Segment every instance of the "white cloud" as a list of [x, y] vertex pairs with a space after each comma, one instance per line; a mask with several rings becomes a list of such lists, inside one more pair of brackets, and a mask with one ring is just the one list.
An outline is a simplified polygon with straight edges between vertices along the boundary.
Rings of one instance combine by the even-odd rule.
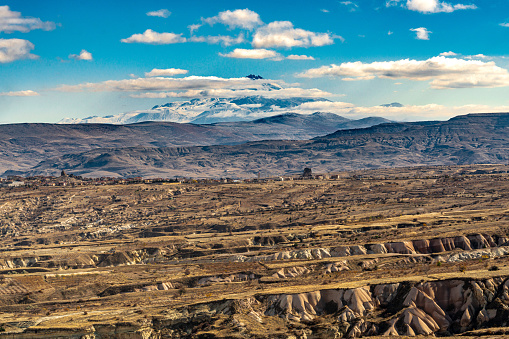
[[159, 33], [154, 31], [148, 28], [144, 33], [140, 34], [134, 34], [128, 38], [120, 40], [124, 43], [141, 43], [158, 45], [167, 44], [181, 43], [186, 42], [186, 38], [181, 35], [183, 34], [167, 33]]
[[322, 112], [333, 113], [346, 117], [356, 119], [373, 116], [383, 117], [389, 119], [397, 121], [437, 120], [443, 120], [451, 118], [458, 115], [472, 113], [484, 113], [505, 112], [509, 111], [509, 106], [468, 105], [456, 106], [447, 106], [435, 104], [419, 105], [406, 105], [401, 107], [373, 106], [363, 107], [343, 102], [317, 101], [304, 103], [292, 109], [292, 112], [307, 114], [313, 113], [318, 111]]
[[353, 12], [357, 10], [359, 6], [354, 2], [350, 1], [340, 1], [339, 3], [343, 5], [348, 7], [349, 9], [349, 11]]
[[321, 9], [320, 11], [324, 13], [329, 13], [330, 11], [326, 9]]
[[221, 44], [224, 46], [230, 46], [236, 44], [240, 44], [244, 42], [245, 42], [244, 34], [240, 33], [237, 37], [225, 36], [220, 35], [218, 36], [192, 36], [192, 37], [188, 39], [188, 41], [195, 42], [205, 42], [211, 44]]
[[20, 12], [11, 11], [9, 6], [0, 6], [0, 32], [8, 33], [17, 32], [21, 32], [25, 33], [32, 30], [41, 29], [47, 31], [55, 29], [56, 25], [52, 22], [44, 22], [38, 18], [26, 17], [22, 17]]
[[237, 48], [232, 52], [225, 54], [220, 53], [221, 56], [225, 57], [241, 59], [270, 59], [277, 58], [277, 59], [281, 58], [280, 54], [272, 50], [262, 49], [243, 49]]
[[251, 30], [264, 23], [260, 19], [259, 15], [255, 12], [248, 9], [238, 9], [233, 11], [228, 10], [220, 13], [216, 16], [204, 19], [202, 21], [211, 25], [218, 23], [225, 25], [232, 29], [235, 28], [241, 28]]
[[302, 47], [321, 46], [333, 44], [334, 37], [327, 33], [316, 33], [300, 29], [296, 29], [290, 21], [275, 21], [265, 26], [258, 28], [253, 38], [252, 45], [257, 48], [276, 47], [283, 47], [287, 48], [298, 47]]
[[389, 36], [393, 34], [393, 32], [392, 31], [388, 31], [387, 35], [389, 35]]
[[447, 52], [443, 52], [438, 55], [440, 56], [457, 56], [458, 54], [451, 51]]
[[398, 6], [402, 0], [387, 0], [385, 5], [387, 6], [385, 7], [391, 7]]
[[509, 27], [509, 23], [500, 23], [499, 25], [503, 27]]
[[492, 58], [483, 54], [477, 54], [475, 55], [470, 55], [464, 57], [467, 59], [490, 59]]
[[24, 91], [5, 92], [0, 92], [0, 96], [11, 96], [20, 97], [35, 96], [39, 96], [40, 94], [34, 91], [30, 90], [22, 90]]
[[129, 95], [134, 98], [211, 98], [230, 98], [250, 96], [260, 96], [272, 98], [310, 97], [319, 98], [331, 96], [333, 94], [317, 89], [289, 88], [282, 88], [278, 90], [250, 89], [219, 89], [197, 90], [190, 90], [182, 92], [149, 92]]
[[145, 77], [151, 77], [166, 76], [170, 76], [186, 74], [188, 73], [188, 70], [172, 68], [166, 69], [157, 69], [155, 68], [149, 72], [145, 72]]
[[70, 54], [69, 57], [69, 58], [77, 60], [89, 60], [87, 61], [93, 60], [92, 54], [89, 52], [83, 49], [80, 53], [79, 55], [74, 54]]
[[303, 55], [290, 55], [286, 57], [286, 59], [293, 60], [315, 60], [315, 58], [311, 56]]
[[420, 27], [418, 28], [414, 28], [409, 30], [412, 31], [416, 32], [416, 39], [421, 40], [429, 40], [429, 34], [433, 32], [429, 31], [424, 27]]
[[340, 112], [346, 109], [351, 109], [355, 107], [353, 104], [344, 102], [324, 101], [317, 101], [313, 102], [307, 102], [300, 105], [294, 108], [299, 111], [310, 112], [318, 112], [316, 111], [325, 112]]
[[366, 80], [375, 78], [398, 79], [404, 78], [416, 81], [430, 81], [431, 87], [437, 89], [488, 87], [502, 87], [509, 86], [509, 73], [506, 69], [499, 67], [492, 61], [486, 62], [479, 60], [467, 60], [455, 58], [449, 58], [442, 56], [438, 56], [425, 60], [414, 60], [406, 59], [395, 61], [375, 62], [371, 63], [353, 62], [343, 63], [339, 65], [332, 65], [308, 70], [298, 76], [310, 78], [329, 76], [343, 77], [342, 80]]
[[[67, 92], [100, 91], [135, 92], [129, 95], [135, 98], [183, 98], [226, 97], [240, 97], [253, 95], [277, 98], [300, 97], [310, 97], [317, 98], [331, 96], [333, 94], [314, 88], [310, 89], [306, 89], [287, 84], [283, 81], [266, 79], [260, 80], [253, 80], [247, 77], [241, 78], [228, 78], [212, 77], [191, 76], [183, 78], [173, 78], [157, 77], [117, 80], [110, 80], [97, 83], [87, 83], [76, 85], [64, 85], [54, 90]], [[161, 73], [166, 70], [155, 70], [155, 73]]]
[[193, 35], [194, 31], [198, 30], [202, 25], [203, 24], [190, 24], [192, 25], [188, 25], [188, 29], [190, 30], [190, 34]]
[[179, 91], [195, 89], [205, 90], [222, 88], [237, 89], [253, 88], [258, 87], [262, 88], [264, 84], [284, 84], [284, 82], [273, 80], [254, 81], [248, 78], [224, 78], [212, 76], [207, 77], [199, 76], [190, 76], [182, 78], [174, 78], [156, 77], [118, 80], [109, 80], [97, 83], [86, 83], [75, 85], [62, 85], [55, 90], [70, 92], [93, 91]]
[[165, 9], [159, 9], [161, 10], [147, 12], [146, 15], [149, 16], [165, 18], [169, 17], [171, 14], [171, 12], [169, 10]]
[[406, 6], [409, 10], [416, 11], [427, 14], [434, 13], [444, 12], [449, 13], [458, 10], [475, 9], [478, 7], [472, 4], [470, 5], [459, 4], [453, 5], [445, 2], [441, 2], [437, 0], [407, 0]]
[[21, 39], [0, 39], [0, 63], [6, 63], [22, 59], [35, 59], [39, 57], [30, 53], [34, 48], [34, 45], [30, 41]]

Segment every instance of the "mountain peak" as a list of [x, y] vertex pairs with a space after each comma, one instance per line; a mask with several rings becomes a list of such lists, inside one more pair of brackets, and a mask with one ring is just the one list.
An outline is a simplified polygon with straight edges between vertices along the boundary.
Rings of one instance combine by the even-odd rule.
[[[288, 98], [273, 98], [260, 95], [254, 96], [243, 96], [232, 98], [196, 98], [186, 101], [177, 101], [155, 106], [151, 109], [124, 113], [112, 116], [100, 117], [92, 117], [84, 119], [64, 119], [59, 123], [97, 123], [128, 124], [146, 121], [162, 121], [183, 123], [206, 124], [221, 122], [244, 121], [249, 121], [264, 117], [277, 115], [293, 109], [306, 102], [325, 101], [328, 99], [320, 98], [294, 97]], [[268, 90], [280, 90], [279, 86], [272, 84], [262, 84]]]
[[253, 80], [259, 80], [264, 79], [263, 77], [259, 75], [250, 74], [245, 77]]
[[394, 103], [382, 104], [379, 106], [386, 107], [404, 107], [404, 105], [401, 105], [403, 104], [396, 102], [392, 102]]

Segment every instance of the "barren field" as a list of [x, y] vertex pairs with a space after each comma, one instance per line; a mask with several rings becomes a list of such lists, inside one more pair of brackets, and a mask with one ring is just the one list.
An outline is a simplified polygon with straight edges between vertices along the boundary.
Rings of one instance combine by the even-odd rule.
[[322, 338], [436, 335], [470, 337], [508, 337], [509, 330], [509, 165], [470, 165], [466, 166], [385, 169], [339, 173], [336, 179], [293, 180], [253, 182], [151, 184], [80, 186], [75, 178], [63, 178], [69, 182], [66, 187], [32, 187], [0, 188], [0, 338]]

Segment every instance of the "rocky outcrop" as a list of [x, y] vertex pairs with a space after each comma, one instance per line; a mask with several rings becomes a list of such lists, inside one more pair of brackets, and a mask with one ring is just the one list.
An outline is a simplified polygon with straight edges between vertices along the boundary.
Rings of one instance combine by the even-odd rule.
[[95, 324], [94, 326], [74, 327], [48, 328], [44, 328], [32, 327], [25, 330], [24, 332], [12, 334], [8, 333], [0, 333], [0, 338], [39, 339], [67, 338], [74, 339], [95, 339], [104, 338], [127, 339], [157, 339], [161, 336], [150, 326], [145, 326], [137, 324], [124, 323], [115, 325], [109, 324]]
[[224, 277], [218, 276], [205, 277], [198, 280], [197, 283], [199, 285], [211, 285], [217, 283], [228, 283], [235, 282], [252, 280], [257, 278], [257, 276], [253, 274], [249, 274], [239, 273], [237, 274], [232, 274]]
[[325, 273], [330, 273], [343, 271], [350, 270], [350, 269], [347, 264], [346, 261], [340, 261], [342, 262], [329, 263], [324, 266]]
[[[436, 259], [445, 262], [455, 262], [486, 257], [499, 257], [509, 253], [509, 241], [507, 237], [483, 234], [474, 234], [465, 236], [413, 240], [397, 242], [333, 247], [329, 248], [313, 248], [284, 251], [268, 254], [249, 256], [238, 254], [233, 255], [223, 260], [234, 262], [246, 262], [273, 261], [297, 259], [311, 260], [371, 254], [380, 254], [391, 253], [418, 256], [435, 254], [441, 256]], [[105, 267], [163, 262], [171, 260], [171, 255], [184, 250], [172, 248], [147, 248], [131, 251], [115, 251], [95, 254], [77, 253], [58, 256], [43, 256], [9, 257], [0, 259], [0, 269], [12, 269], [30, 267], [50, 268], [73, 269], [95, 267]], [[285, 240], [285, 238], [271, 237], [263, 238], [259, 237], [258, 241], [268, 243]], [[464, 250], [462, 252], [450, 254], [446, 253], [458, 249]]]
[[[297, 293], [258, 295], [240, 299], [224, 300], [188, 305], [168, 310], [165, 315], [147, 320], [142, 324], [119, 323], [106, 325], [98, 323], [90, 324], [87, 328], [59, 329], [33, 326], [15, 334], [9, 333], [0, 333], [0, 338], [50, 338], [54, 337], [85, 338], [157, 338], [161, 337], [190, 338], [190, 333], [204, 324], [213, 324], [218, 318], [227, 323], [229, 333], [244, 333], [244, 337], [260, 337], [250, 335], [249, 330], [273, 323], [291, 332], [305, 328], [308, 338], [331, 338], [371, 336], [417, 336], [448, 335], [470, 333], [487, 328], [502, 327], [509, 325], [509, 277], [495, 277], [487, 279], [474, 280], [470, 278], [435, 281], [389, 283], [342, 289], [327, 289]], [[298, 337], [297, 332], [287, 334]], [[284, 320], [276, 320], [271, 317], [277, 317]], [[303, 326], [295, 324], [301, 321]]]
[[[294, 259], [319, 259], [333, 257], [340, 257], [371, 254], [383, 254], [388, 253], [412, 255], [420, 255], [444, 253], [458, 249], [466, 251], [441, 260], [454, 262], [458, 261], [481, 258], [484, 254], [490, 257], [498, 257], [504, 255], [509, 252], [508, 239], [507, 237], [487, 235], [485, 234], [474, 234], [465, 236], [424, 239], [361, 245], [341, 246], [329, 248], [319, 248], [279, 252], [268, 255], [261, 255], [249, 257], [242, 255], [235, 255], [229, 258], [228, 261], [241, 262], [272, 261]], [[479, 252], [476, 250], [484, 250]]]
[[280, 279], [288, 278], [292, 278], [306, 274], [311, 272], [312, 270], [307, 267], [302, 266], [298, 267], [282, 268], [271, 276], [274, 278], [282, 278]]
[[[336, 314], [338, 322], [350, 324], [343, 335], [353, 337], [374, 334], [388, 336], [407, 336], [460, 333], [489, 325], [506, 326], [509, 322], [509, 281], [506, 277], [475, 281], [458, 279], [412, 284], [408, 283], [386, 284], [349, 289], [325, 290], [295, 294], [285, 294], [268, 297], [268, 307], [265, 315], [276, 315], [292, 321], [310, 321], [324, 314]], [[377, 322], [369, 319], [376, 319], [374, 314], [382, 310], [387, 318]]]

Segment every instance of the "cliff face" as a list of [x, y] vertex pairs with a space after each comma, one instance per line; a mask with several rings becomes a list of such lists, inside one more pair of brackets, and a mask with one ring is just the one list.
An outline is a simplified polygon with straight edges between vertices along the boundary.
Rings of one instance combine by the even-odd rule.
[[[474, 333], [482, 333], [483, 329], [507, 326], [509, 321], [509, 276], [499, 276], [486, 279], [457, 279], [437, 281], [388, 283], [348, 289], [328, 289], [292, 294], [273, 294], [190, 305], [174, 309], [169, 309], [166, 316], [134, 322], [123, 322], [104, 324], [98, 322], [92, 326], [69, 328], [44, 328], [32, 327], [21, 333], [0, 334], [0, 338], [53, 338], [57, 336], [71, 338], [195, 338], [199, 337], [210, 338], [264, 338], [258, 333], [272, 333], [271, 337], [300, 338], [351, 338], [367, 336], [388, 336], [447, 335]], [[211, 325], [220, 321], [225, 335], [218, 331], [211, 331]], [[278, 335], [278, 331], [284, 328], [285, 336]], [[280, 329], [272, 328], [276, 323]]]
[[509, 321], [509, 281], [506, 276], [483, 280], [452, 280], [425, 282], [415, 284], [407, 283], [384, 284], [343, 290], [325, 290], [296, 294], [286, 294], [267, 297], [268, 305], [265, 315], [278, 315], [288, 320], [297, 321], [310, 321], [324, 314], [332, 314], [342, 330], [338, 330], [338, 334], [353, 337], [369, 335], [405, 335], [409, 336], [439, 334], [447, 335], [460, 333], [485, 327], [506, 326]]

